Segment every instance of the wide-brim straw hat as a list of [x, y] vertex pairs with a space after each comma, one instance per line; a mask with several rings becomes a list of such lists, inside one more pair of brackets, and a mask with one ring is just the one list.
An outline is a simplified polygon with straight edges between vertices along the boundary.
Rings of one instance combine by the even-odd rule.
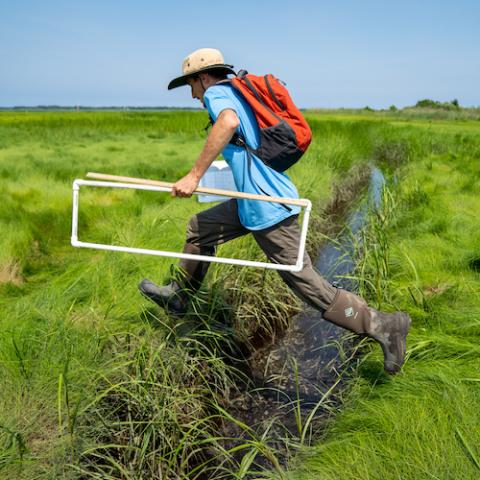
[[186, 85], [189, 78], [199, 73], [211, 71], [217, 72], [220, 74], [237, 74], [233, 69], [233, 65], [225, 64], [224, 58], [222, 54], [219, 50], [211, 48], [202, 48], [191, 53], [183, 60], [182, 69], [183, 75], [174, 79], [169, 83], [168, 88], [169, 90]]

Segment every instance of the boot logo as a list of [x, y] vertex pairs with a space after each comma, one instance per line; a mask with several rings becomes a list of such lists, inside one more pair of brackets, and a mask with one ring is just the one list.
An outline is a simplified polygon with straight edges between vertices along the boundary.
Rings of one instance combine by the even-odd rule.
[[353, 307], [349, 307], [344, 310], [344, 312], [346, 317], [350, 317], [354, 315], [354, 312]]

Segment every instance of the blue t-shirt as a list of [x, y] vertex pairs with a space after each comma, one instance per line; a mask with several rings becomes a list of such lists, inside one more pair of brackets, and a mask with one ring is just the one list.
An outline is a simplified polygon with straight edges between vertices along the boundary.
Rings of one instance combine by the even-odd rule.
[[[224, 158], [231, 168], [237, 189], [241, 192], [288, 198], [298, 198], [298, 193], [295, 186], [286, 174], [275, 171], [263, 163], [259, 158], [252, 154], [250, 165], [245, 148], [229, 144], [221, 151]], [[204, 103], [211, 117], [215, 121], [221, 112], [227, 108], [235, 111], [240, 121], [237, 131], [251, 148], [256, 149], [259, 145], [259, 128], [253, 112], [249, 105], [231, 85], [227, 84], [209, 86], [204, 95]], [[245, 228], [252, 230], [258, 230], [270, 227], [290, 216], [300, 212], [300, 207], [262, 201], [238, 199], [238, 209], [240, 221]]]

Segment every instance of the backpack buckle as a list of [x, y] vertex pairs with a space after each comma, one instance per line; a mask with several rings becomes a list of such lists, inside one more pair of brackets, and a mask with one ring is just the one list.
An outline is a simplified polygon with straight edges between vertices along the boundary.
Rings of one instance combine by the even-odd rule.
[[237, 133], [234, 133], [229, 143], [240, 147], [246, 148], [246, 144], [245, 140]]

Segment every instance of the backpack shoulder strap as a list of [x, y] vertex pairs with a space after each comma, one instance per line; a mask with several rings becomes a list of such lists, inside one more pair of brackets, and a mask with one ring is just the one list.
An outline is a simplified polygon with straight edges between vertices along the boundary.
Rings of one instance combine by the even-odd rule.
[[[229, 142], [229, 144], [245, 148], [249, 148], [243, 136], [235, 132]], [[228, 85], [233, 87], [230, 79], [224, 79], [216, 83], [216, 85]], [[213, 119], [209, 113], [209, 123], [205, 128], [206, 131], [215, 123]], [[242, 75], [242, 77], [248, 73], [244, 70], [241, 70], [237, 76]]]

